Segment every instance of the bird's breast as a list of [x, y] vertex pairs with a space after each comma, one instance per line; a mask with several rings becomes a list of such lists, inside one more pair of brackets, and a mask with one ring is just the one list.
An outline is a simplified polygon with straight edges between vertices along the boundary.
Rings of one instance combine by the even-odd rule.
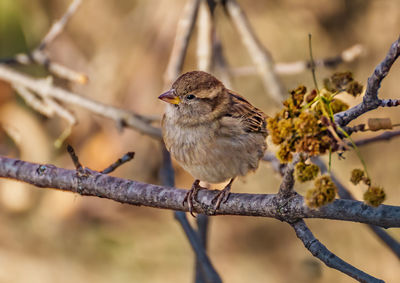
[[180, 164], [183, 168], [191, 174], [194, 178], [211, 183], [220, 183], [239, 175], [244, 175], [249, 171], [256, 169], [265, 149], [265, 138], [260, 134], [251, 134], [232, 136], [220, 136], [220, 125], [218, 122], [205, 125], [199, 125], [195, 127], [182, 127], [177, 123], [164, 118], [163, 127], [163, 135], [165, 144], [170, 153]]

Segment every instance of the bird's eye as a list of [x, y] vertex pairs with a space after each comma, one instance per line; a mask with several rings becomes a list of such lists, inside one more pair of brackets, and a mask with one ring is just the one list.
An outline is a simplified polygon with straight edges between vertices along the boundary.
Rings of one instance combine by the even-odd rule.
[[191, 94], [190, 94], [186, 96], [186, 99], [190, 100], [195, 98], [195, 95]]

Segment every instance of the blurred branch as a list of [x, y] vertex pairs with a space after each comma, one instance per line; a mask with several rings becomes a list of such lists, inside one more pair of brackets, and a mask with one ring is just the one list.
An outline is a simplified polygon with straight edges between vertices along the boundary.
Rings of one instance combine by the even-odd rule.
[[165, 86], [169, 86], [178, 76], [182, 70], [183, 64], [190, 38], [191, 37], [196, 20], [199, 7], [200, 0], [188, 0], [186, 4], [182, 13], [182, 17], [179, 20], [175, 38], [168, 65], [164, 76]]
[[400, 131], [387, 131], [379, 135], [373, 137], [362, 139], [355, 141], [355, 145], [358, 146], [363, 146], [372, 143], [382, 141], [388, 141], [392, 139], [392, 138], [399, 137], [400, 135]]
[[[210, 4], [210, 0], [200, 0], [200, 4], [198, 13], [197, 26], [198, 33], [197, 42], [197, 68], [202, 71], [211, 72], [213, 65], [214, 51], [213, 47], [214, 35], [215, 31], [213, 13], [213, 8]], [[206, 246], [208, 230], [208, 216], [200, 213], [196, 218], [197, 230], [196, 236], [199, 241], [198, 244], [202, 251], [206, 252]], [[203, 265], [200, 256], [197, 256], [195, 264], [195, 283], [204, 283], [209, 282], [209, 276], [205, 276]], [[217, 281], [222, 282], [219, 276]], [[185, 219], [187, 220], [185, 214]]]
[[101, 116], [114, 120], [119, 124], [126, 127], [130, 127], [144, 134], [146, 134], [154, 138], [161, 139], [161, 130], [149, 124], [152, 120], [130, 111], [106, 105], [96, 101], [86, 98], [74, 93], [53, 85], [47, 79], [37, 79], [9, 68], [3, 65], [0, 65], [0, 79], [9, 82], [14, 85], [19, 85], [39, 95], [44, 99], [47, 98], [56, 99], [62, 102], [83, 108]]
[[55, 62], [52, 62], [44, 51], [47, 46], [63, 31], [70, 18], [73, 16], [80, 6], [83, 0], [75, 0], [71, 2], [68, 8], [64, 14], [60, 19], [53, 23], [47, 34], [44, 37], [38, 47], [28, 54], [18, 54], [12, 58], [1, 59], [0, 63], [10, 64], [15, 63], [26, 65], [36, 63], [45, 67], [52, 73], [62, 78], [79, 83], [84, 84], [89, 80], [86, 75], [75, 71], [69, 68]]
[[399, 104], [397, 100], [383, 100], [379, 99], [378, 94], [379, 89], [381, 85], [382, 80], [386, 77], [391, 67], [396, 60], [400, 54], [400, 36], [391, 46], [386, 56], [383, 60], [375, 69], [372, 75], [368, 79], [368, 81], [365, 94], [361, 103], [345, 111], [338, 113], [334, 115], [336, 123], [343, 127], [353, 120], [360, 116], [364, 113], [377, 108], [380, 106], [396, 106]]
[[214, 29], [213, 24], [212, 16], [210, 8], [207, 3], [207, 0], [200, 0], [200, 5], [198, 15], [197, 25], [198, 29], [197, 48], [197, 68], [202, 71], [209, 72], [211, 71], [213, 59], [212, 45], [213, 29]]
[[275, 71], [274, 63], [272, 57], [259, 41], [250, 25], [250, 24], [245, 14], [236, 0], [227, 0], [225, 3], [226, 9], [238, 32], [243, 43], [248, 50], [248, 53], [253, 61], [262, 80], [265, 88], [275, 101], [280, 104], [283, 100], [286, 93], [280, 80]]
[[73, 0], [64, 14], [60, 19], [53, 23], [53, 24], [50, 29], [41, 42], [38, 48], [40, 50], [42, 50], [61, 33], [64, 29], [67, 23], [72, 16], [77, 10], [81, 4], [83, 0]]
[[[360, 44], [356, 44], [347, 49], [343, 51], [338, 55], [333, 57], [314, 60], [316, 67], [321, 67], [334, 68], [343, 63], [347, 62], [351, 62], [358, 58], [362, 54], [364, 50], [363, 46]], [[305, 61], [300, 61], [284, 63], [277, 62], [274, 67], [275, 73], [282, 75], [291, 75], [301, 73], [305, 71], [310, 69], [311, 63], [307, 60]], [[239, 67], [231, 69], [233, 76], [244, 76], [253, 75], [257, 73], [256, 67], [252, 66], [246, 66], [244, 67]]]
[[192, 247], [196, 254], [196, 259], [202, 264], [198, 265], [201, 267], [202, 273], [208, 279], [207, 282], [222, 282], [222, 281], [218, 274], [215, 270], [206, 253], [204, 247], [201, 243], [199, 236], [193, 229], [190, 225], [187, 218], [185, 213], [181, 212], [175, 212], [175, 217], [179, 222], [185, 233]]
[[[400, 243], [391, 236], [385, 231], [381, 228], [374, 225], [367, 225], [386, 245], [400, 260]], [[336, 177], [331, 171], [330, 173], [331, 178], [333, 182], [334, 182], [338, 189], [338, 194], [340, 198], [345, 199], [349, 199], [353, 200], [355, 199], [349, 191]], [[318, 157], [312, 158], [312, 162], [317, 165], [320, 169], [321, 173], [323, 174], [327, 172], [327, 168], [324, 162]]]
[[[174, 211], [175, 219], [179, 222], [183, 229], [196, 255], [196, 265], [198, 269], [196, 267], [196, 275], [201, 272], [201, 277], [207, 279], [206, 282], [213, 282], [217, 283], [222, 281], [212, 264], [207, 254], [206, 254], [204, 238], [197, 234], [192, 227], [188, 221], [185, 213], [180, 211]], [[172, 166], [170, 154], [166, 149], [164, 143], [162, 146], [162, 154], [163, 156], [162, 165], [160, 169], [160, 175], [161, 183], [165, 186], [173, 187], [175, 185], [174, 176], [174, 171]]]
[[302, 241], [304, 245], [314, 256], [318, 258], [322, 261], [329, 267], [336, 269], [344, 273], [361, 282], [384, 282], [358, 269], [344, 261], [331, 252], [319, 241], [315, 237], [305, 223], [304, 220], [299, 220], [290, 224], [295, 231], [298, 238]]
[[[0, 156], [0, 177], [23, 181], [39, 187], [52, 188], [78, 193], [84, 195], [96, 196], [111, 199], [123, 203], [183, 211], [187, 211], [188, 207], [182, 204], [187, 191], [171, 187], [166, 187], [149, 184], [109, 176], [86, 168], [88, 174], [77, 187], [76, 170], [61, 169], [53, 165], [42, 165]], [[221, 204], [220, 209], [215, 213], [223, 215], [261, 216], [282, 219], [289, 222], [295, 219], [304, 218], [319, 218], [341, 220], [371, 224], [386, 228], [391, 227], [400, 227], [400, 207], [385, 205], [381, 205], [377, 208], [371, 207], [359, 201], [338, 199], [333, 202], [318, 209], [313, 209], [306, 206], [302, 196], [296, 194], [292, 196], [284, 203], [284, 207], [276, 204], [276, 199], [282, 197], [278, 194], [242, 194], [232, 193], [226, 203]], [[194, 206], [194, 212], [206, 214], [208, 210], [207, 206], [212, 207], [212, 201], [218, 193], [217, 191], [201, 190], [198, 195], [198, 202]]]

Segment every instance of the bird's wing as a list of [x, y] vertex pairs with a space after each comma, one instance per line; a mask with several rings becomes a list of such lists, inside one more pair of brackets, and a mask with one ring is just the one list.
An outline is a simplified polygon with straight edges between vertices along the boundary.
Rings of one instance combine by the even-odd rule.
[[231, 106], [230, 104], [231, 110], [227, 116], [234, 118], [241, 119], [243, 125], [246, 132], [256, 132], [264, 134], [265, 136], [267, 135], [266, 124], [267, 115], [252, 105], [244, 98], [238, 94], [230, 90], [229, 89], [229, 94], [231, 97]]

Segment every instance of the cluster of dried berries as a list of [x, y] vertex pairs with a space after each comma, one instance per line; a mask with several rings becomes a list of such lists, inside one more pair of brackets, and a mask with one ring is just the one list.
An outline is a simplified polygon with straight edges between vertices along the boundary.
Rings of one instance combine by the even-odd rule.
[[[273, 143], [280, 146], [277, 156], [281, 162], [285, 163], [292, 160], [293, 153], [306, 153], [311, 156], [323, 154], [328, 150], [335, 151], [338, 149], [338, 140], [332, 134], [328, 127], [335, 128], [334, 124], [329, 116], [325, 115], [322, 107], [329, 110], [331, 115], [345, 110], [349, 107], [345, 103], [338, 99], [334, 98], [334, 94], [325, 89], [321, 90], [321, 94], [324, 98], [324, 101], [316, 100], [316, 91], [314, 90], [307, 94], [307, 90], [304, 86], [300, 86], [290, 92], [291, 96], [283, 103], [284, 108], [274, 116], [267, 120], [267, 127]], [[325, 102], [328, 105], [320, 105]]]
[[319, 167], [317, 165], [310, 163], [312, 164], [307, 164], [303, 161], [301, 161], [297, 163], [295, 167], [295, 171], [296, 179], [303, 183], [309, 181], [313, 180], [318, 175], [319, 171]]
[[376, 207], [378, 206], [385, 200], [386, 196], [386, 195], [382, 187], [374, 186], [369, 186], [367, 190], [364, 194], [363, 197], [365, 202], [369, 205]]
[[355, 97], [361, 94], [363, 90], [363, 85], [358, 82], [354, 80], [353, 75], [351, 72], [344, 72], [342, 73], [334, 73], [331, 77], [324, 80], [324, 87], [329, 91], [333, 93], [342, 92], [344, 91]]
[[310, 207], [317, 208], [332, 202], [335, 198], [337, 192], [337, 188], [336, 186], [328, 175], [324, 175], [316, 179], [314, 183], [314, 188], [308, 190], [305, 197], [306, 204]]
[[368, 178], [363, 170], [359, 169], [353, 169], [351, 176], [350, 181], [355, 185], [359, 184], [361, 181], [368, 186], [368, 188], [366, 192], [365, 192], [363, 196], [364, 200], [368, 205], [375, 206], [379, 206], [385, 199], [386, 195], [383, 188], [378, 186], [373, 186], [372, 187], [370, 178]]

